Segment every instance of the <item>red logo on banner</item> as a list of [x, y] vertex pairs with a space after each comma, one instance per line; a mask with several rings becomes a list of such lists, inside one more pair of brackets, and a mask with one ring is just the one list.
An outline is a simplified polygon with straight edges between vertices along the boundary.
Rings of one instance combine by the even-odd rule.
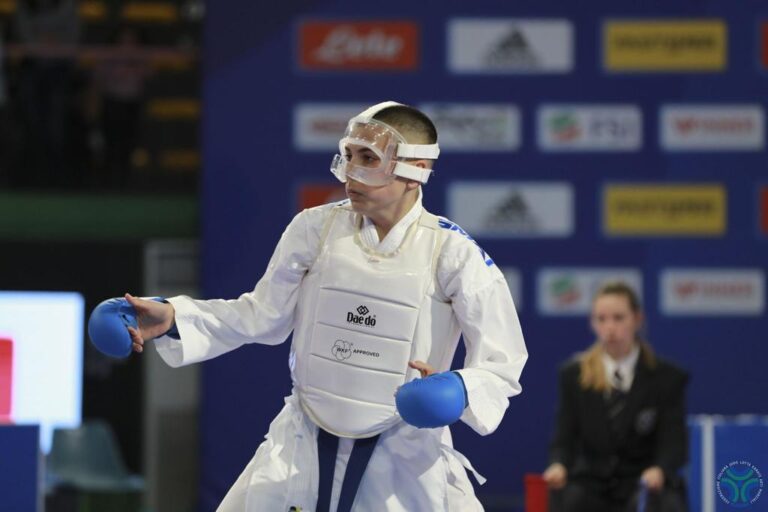
[[11, 407], [12, 399], [13, 369], [13, 340], [6, 338], [0, 338], [0, 424], [10, 422]]
[[418, 66], [418, 28], [415, 23], [404, 21], [335, 22], [318, 22], [302, 23], [300, 30], [300, 64], [303, 69], [316, 70], [412, 70]]
[[298, 206], [300, 211], [304, 209], [313, 207], [328, 203], [340, 201], [346, 199], [346, 195], [343, 184], [337, 185], [302, 185], [299, 190]]
[[768, 186], [762, 186], [760, 189], [760, 224], [761, 230], [763, 234], [768, 235]]
[[761, 49], [760, 54], [762, 66], [765, 68], [768, 68], [768, 22], [762, 22], [760, 28], [760, 45]]

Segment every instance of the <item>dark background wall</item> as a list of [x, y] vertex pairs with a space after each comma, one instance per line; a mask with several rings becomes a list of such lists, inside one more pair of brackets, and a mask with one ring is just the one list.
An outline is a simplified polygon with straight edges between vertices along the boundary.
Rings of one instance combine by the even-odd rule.
[[[759, 64], [759, 21], [768, 18], [768, 9], [760, 2], [671, 0], [647, 2], [490, 1], [417, 3], [394, 0], [381, 4], [339, 1], [262, 4], [241, 0], [209, 2], [205, 29], [202, 218], [203, 287], [205, 296], [232, 298], [252, 288], [262, 273], [281, 232], [297, 210], [297, 192], [304, 183], [333, 184], [327, 169], [333, 151], [298, 152], [292, 143], [294, 108], [297, 103], [318, 102], [372, 104], [389, 98], [416, 105], [423, 102], [510, 103], [518, 107], [522, 117], [520, 149], [511, 153], [443, 152], [435, 176], [425, 188], [425, 205], [434, 212], [447, 213], [447, 188], [454, 180], [566, 181], [574, 188], [574, 232], [566, 238], [475, 238], [500, 266], [517, 267], [522, 279], [522, 323], [531, 358], [522, 375], [523, 394], [512, 401], [502, 426], [489, 438], [480, 438], [461, 424], [455, 428], [457, 446], [489, 480], [478, 492], [487, 505], [503, 494], [521, 494], [523, 472], [543, 470], [554, 412], [556, 368], [565, 358], [593, 341], [585, 316], [544, 316], [537, 307], [537, 274], [544, 267], [632, 267], [641, 271], [649, 337], [660, 353], [686, 367], [693, 374], [687, 403], [690, 413], [768, 413], [759, 393], [768, 383], [762, 364], [768, 354], [764, 339], [768, 323], [764, 311], [758, 315], [665, 316], [660, 310], [659, 273], [668, 267], [766, 268], [768, 245], [759, 230], [755, 187], [766, 182], [766, 150], [731, 153], [667, 153], [660, 148], [658, 129], [659, 106], [666, 103], [750, 103], [765, 107], [767, 76]], [[203, 365], [201, 509], [212, 511], [254, 452], [290, 388], [286, 344], [276, 348], [251, 345]], [[566, 74], [498, 75], [454, 75], [447, 68], [447, 23], [453, 17], [566, 18], [574, 26], [574, 69]], [[727, 24], [727, 65], [721, 71], [611, 74], [603, 70], [601, 27], [606, 18], [719, 18]], [[619, 182], [721, 183], [728, 195], [726, 232], [712, 237], [609, 237], [602, 233], [601, 191], [604, 184]], [[298, 33], [303, 20], [390, 20], [414, 22], [418, 29], [418, 61], [412, 70], [391, 73], [355, 71], [312, 71], [299, 67]], [[550, 103], [627, 103], [640, 107], [643, 117], [643, 149], [635, 152], [543, 153], [536, 143], [537, 106]]]
[[[139, 242], [49, 242], [15, 241], [0, 243], [0, 282], [4, 290], [77, 291], [85, 297], [85, 311], [90, 312], [103, 298], [119, 295], [128, 290], [141, 290], [143, 283], [143, 244]], [[136, 474], [142, 470], [143, 387], [142, 358], [117, 360], [105, 357], [97, 352], [90, 343], [85, 343], [83, 372], [83, 419], [103, 418], [108, 420], [114, 429], [127, 465]], [[47, 318], [40, 318], [39, 322], [46, 322]]]

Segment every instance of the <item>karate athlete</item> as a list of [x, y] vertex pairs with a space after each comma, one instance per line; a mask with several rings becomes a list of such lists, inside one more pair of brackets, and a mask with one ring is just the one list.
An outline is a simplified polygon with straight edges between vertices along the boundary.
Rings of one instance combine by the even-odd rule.
[[[162, 358], [173, 368], [210, 359], [248, 343], [281, 344], [293, 330], [289, 364], [294, 388], [256, 453], [221, 503], [219, 510], [236, 512], [339, 511], [465, 512], [482, 510], [464, 468], [475, 471], [464, 456], [453, 449], [449, 428], [418, 428], [402, 420], [393, 397], [400, 387], [424, 384], [415, 391], [422, 405], [407, 404], [419, 414], [440, 401], [442, 391], [458, 382], [461, 387], [460, 419], [481, 435], [491, 434], [500, 424], [510, 397], [520, 393], [519, 377], [528, 355], [513, 301], [503, 276], [490, 257], [457, 225], [422, 208], [421, 184], [426, 184], [439, 151], [436, 130], [427, 116], [412, 107], [386, 101], [371, 107], [350, 120], [330, 169], [346, 186], [347, 200], [304, 210], [288, 225], [261, 280], [254, 289], [234, 300], [196, 300], [180, 295], [164, 303], [125, 296], [137, 311], [138, 329], [129, 328], [134, 351], [142, 352], [144, 340], [153, 339]], [[461, 333], [467, 348], [463, 370], [448, 372]]]

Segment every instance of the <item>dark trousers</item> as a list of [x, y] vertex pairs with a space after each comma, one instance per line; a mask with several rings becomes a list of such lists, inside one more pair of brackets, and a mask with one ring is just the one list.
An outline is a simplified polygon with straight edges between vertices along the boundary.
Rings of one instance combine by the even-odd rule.
[[[550, 492], [549, 512], [687, 512], [684, 487], [676, 485], [666, 487], [659, 493], [648, 492], [645, 510], [638, 511], [638, 497], [640, 492], [638, 488], [629, 493], [612, 493], [586, 483], [577, 481], [568, 483], [562, 490]], [[625, 498], [621, 495], [629, 496]]]

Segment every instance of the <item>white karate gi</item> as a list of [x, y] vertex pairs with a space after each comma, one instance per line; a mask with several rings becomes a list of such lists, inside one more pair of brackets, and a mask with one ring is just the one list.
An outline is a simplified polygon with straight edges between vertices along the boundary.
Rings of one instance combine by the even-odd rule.
[[[515, 307], [502, 273], [473, 240], [449, 221], [441, 222], [448, 234], [437, 262], [437, 285], [451, 303], [466, 345], [464, 368], [459, 370], [467, 390], [469, 404], [460, 419], [483, 436], [496, 430], [508, 405], [508, 398], [521, 392], [519, 377], [528, 357]], [[253, 291], [232, 300], [201, 301], [182, 296], [167, 299], [174, 306], [180, 341], [164, 336], [155, 341], [159, 353], [168, 364], [175, 367], [210, 359], [248, 343], [278, 344], [284, 342], [294, 327], [296, 306], [305, 274], [314, 262], [319, 249], [321, 234], [332, 205], [325, 205], [298, 213], [284, 232], [265, 273]], [[452, 448], [449, 428], [418, 429], [401, 422], [381, 435], [358, 490], [353, 512], [482, 511], [464, 467], [472, 468], [466, 459]], [[272, 423], [265, 439], [218, 509], [227, 512], [287, 512], [291, 506], [313, 511], [318, 495], [317, 428], [305, 415], [295, 391]], [[365, 218], [360, 235], [364, 244], [380, 253], [390, 253], [399, 247], [410, 225], [418, 220], [422, 212], [421, 193], [415, 205], [380, 242], [374, 225]], [[346, 465], [354, 441], [341, 438], [337, 459], [330, 510], [335, 510]], [[426, 360], [438, 371], [447, 371], [450, 361]]]

